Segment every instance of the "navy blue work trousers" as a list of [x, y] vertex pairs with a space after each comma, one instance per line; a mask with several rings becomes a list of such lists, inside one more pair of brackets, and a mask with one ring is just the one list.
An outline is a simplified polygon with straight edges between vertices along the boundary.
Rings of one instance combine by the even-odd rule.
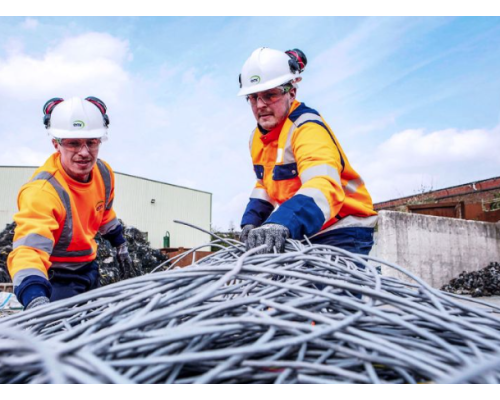
[[374, 243], [373, 237], [374, 233], [374, 228], [358, 227], [350, 227], [348, 228], [340, 228], [329, 231], [310, 239], [313, 244], [324, 244], [338, 247], [353, 253], [365, 255], [368, 255]]
[[99, 287], [99, 270], [97, 262], [93, 261], [76, 270], [72, 270], [59, 268], [49, 268], [49, 279], [52, 286], [52, 294], [50, 300], [51, 302], [59, 300], [66, 299]]

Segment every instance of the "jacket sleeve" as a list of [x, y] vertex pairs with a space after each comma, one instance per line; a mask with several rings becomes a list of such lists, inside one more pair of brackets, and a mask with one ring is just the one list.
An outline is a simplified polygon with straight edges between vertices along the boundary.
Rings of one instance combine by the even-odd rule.
[[107, 204], [105, 205], [105, 209], [103, 219], [100, 227], [99, 232], [104, 238], [110, 242], [112, 246], [116, 247], [125, 242], [126, 241], [123, 235], [123, 228], [120, 222], [117, 217], [115, 212], [113, 208], [114, 196], [115, 179], [114, 174], [112, 170], [108, 164], [105, 164], [110, 174], [111, 182], [110, 181], [111, 186], [109, 199]]
[[271, 199], [263, 185], [258, 180], [250, 196], [250, 199], [243, 216], [241, 223], [241, 227], [243, 227], [250, 224], [256, 227], [260, 226], [271, 214], [275, 207], [275, 203]]
[[301, 186], [295, 195], [281, 205], [268, 219], [265, 223], [274, 223], [286, 226], [290, 231], [292, 239], [301, 239], [305, 236], [310, 236], [320, 231], [325, 223], [336, 216], [342, 207], [345, 197], [341, 182], [342, 162], [342, 156], [333, 136], [326, 128], [314, 123], [306, 123], [295, 131], [292, 141], [293, 150], [297, 163], [298, 170], [301, 182]]
[[8, 268], [14, 284], [14, 292], [22, 304], [26, 306], [33, 298], [41, 296], [50, 297], [52, 288], [48, 280], [47, 271], [51, 264], [49, 258], [54, 246], [56, 236], [65, 217], [65, 210], [58, 197], [47, 189], [40, 187], [38, 183], [29, 183], [22, 188], [18, 197], [18, 205], [19, 211], [14, 217], [16, 226], [13, 244], [13, 249], [8, 258]]

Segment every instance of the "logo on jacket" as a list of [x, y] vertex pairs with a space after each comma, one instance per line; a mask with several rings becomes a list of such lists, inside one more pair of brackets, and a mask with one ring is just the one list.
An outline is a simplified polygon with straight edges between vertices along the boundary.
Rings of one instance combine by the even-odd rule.
[[250, 83], [254, 84], [258, 84], [259, 83], [261, 79], [260, 76], [255, 75], [250, 78]]
[[73, 123], [73, 127], [76, 128], [81, 129], [85, 127], [85, 123], [83, 121], [79, 120], [75, 120]]
[[102, 201], [98, 201], [98, 203], [96, 205], [96, 212], [101, 212], [99, 211], [103, 210], [104, 206], [104, 201], [100, 200]]

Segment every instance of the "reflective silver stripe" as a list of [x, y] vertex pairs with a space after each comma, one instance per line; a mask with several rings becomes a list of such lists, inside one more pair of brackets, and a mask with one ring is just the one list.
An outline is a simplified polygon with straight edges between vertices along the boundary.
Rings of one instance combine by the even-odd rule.
[[317, 115], [312, 113], [305, 113], [301, 115], [294, 123], [297, 127], [306, 122], [312, 121], [323, 122], [320, 116]]
[[29, 269], [24, 269], [17, 272], [14, 277], [13, 282], [14, 287], [18, 287], [23, 281], [25, 279], [30, 276], [38, 276], [43, 278], [48, 279], [47, 275], [38, 269], [32, 268], [27, 268]]
[[71, 270], [76, 270], [94, 261], [92, 259], [91, 261], [79, 262], [52, 262], [51, 268], [57, 268]]
[[270, 197], [265, 189], [258, 188], [254, 188], [250, 196], [250, 198], [263, 200], [272, 204], [274, 204], [273, 200]]
[[45, 180], [51, 184], [58, 195], [66, 211], [66, 216], [62, 232], [52, 251], [52, 256], [59, 257], [77, 257], [89, 255], [93, 253], [92, 249], [77, 251], [66, 251], [72, 241], [73, 229], [73, 222], [71, 204], [69, 195], [66, 191], [52, 174], [45, 171], [43, 171], [33, 178], [32, 181], [41, 180]]
[[377, 223], [378, 217], [377, 215], [366, 217], [357, 217], [349, 215], [325, 229], [310, 237], [311, 238], [336, 229], [352, 227], [359, 227], [374, 228]]
[[[294, 124], [293, 123], [288, 133], [287, 138], [285, 145], [285, 147], [283, 150], [284, 155], [283, 158], [283, 163], [286, 164], [296, 163], [296, 160], [293, 151], [291, 142], [292, 140], [293, 134], [295, 130], [298, 127]], [[281, 149], [278, 150], [281, 151]]]
[[283, 163], [286, 164], [295, 163], [296, 161], [293, 153], [292, 144], [292, 140], [294, 132], [298, 126], [306, 122], [311, 121], [315, 121], [322, 122], [322, 119], [318, 115], [310, 113], [305, 113], [298, 118], [292, 125], [288, 133], [288, 134], [284, 150], [284, 158]]
[[111, 194], [111, 174], [107, 167], [106, 166], [102, 161], [98, 159], [97, 161], [97, 165], [103, 179], [103, 180], [105, 187], [105, 200], [106, 210], [112, 209], [111, 208], [112, 202], [111, 204], [109, 203]]
[[45, 252], [49, 254], [51, 253], [54, 245], [54, 241], [50, 239], [36, 233], [31, 233], [24, 237], [17, 240], [13, 242], [13, 250], [20, 246], [28, 246]]
[[315, 203], [321, 210], [326, 221], [330, 220], [331, 216], [330, 206], [327, 199], [321, 190], [313, 188], [303, 188], [297, 191], [296, 195], [299, 194], [304, 195], [313, 199]]
[[105, 235], [106, 234], [115, 228], [120, 225], [120, 223], [117, 218], [115, 218], [113, 219], [104, 225], [103, 225], [99, 228], [99, 232], [101, 235]]
[[316, 177], [322, 176], [326, 176], [331, 178], [336, 181], [340, 186], [341, 184], [340, 174], [337, 169], [327, 164], [319, 164], [321, 165], [316, 165], [306, 169], [302, 173], [300, 177], [303, 184], [310, 180]]
[[256, 133], [258, 129], [257, 127], [255, 130], [253, 130], [250, 136], [249, 145], [250, 152], [252, 155], [252, 150], [253, 140]]
[[346, 182], [348, 183], [344, 186], [344, 190], [350, 193], [355, 193], [360, 186], [364, 185], [364, 181], [360, 178]]

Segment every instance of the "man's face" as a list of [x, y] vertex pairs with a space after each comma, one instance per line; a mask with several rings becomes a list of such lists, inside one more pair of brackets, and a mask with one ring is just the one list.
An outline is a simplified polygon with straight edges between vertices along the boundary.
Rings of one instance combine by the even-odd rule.
[[91, 139], [61, 139], [58, 141], [53, 138], [53, 144], [56, 150], [60, 153], [61, 163], [66, 173], [72, 178], [81, 182], [87, 182], [89, 179], [91, 171], [97, 160], [101, 140], [97, 138], [93, 138]]
[[269, 90], [248, 95], [247, 98], [251, 106], [255, 118], [260, 126], [266, 130], [269, 131], [276, 127], [287, 117], [292, 103], [295, 98], [296, 91], [295, 87], [291, 89], [286, 93], [283, 92], [282, 88], [274, 88]]

